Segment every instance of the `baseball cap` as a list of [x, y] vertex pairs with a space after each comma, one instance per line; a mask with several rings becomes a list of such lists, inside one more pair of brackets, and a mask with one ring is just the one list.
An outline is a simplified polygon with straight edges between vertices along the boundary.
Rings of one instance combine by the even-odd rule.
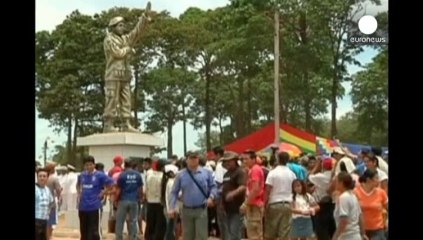
[[189, 158], [191, 158], [200, 157], [200, 153], [197, 151], [189, 151], [186, 153], [186, 157]]
[[322, 164], [322, 168], [326, 170], [331, 170], [333, 167], [333, 159], [331, 158], [325, 158], [324, 160], [323, 158]]

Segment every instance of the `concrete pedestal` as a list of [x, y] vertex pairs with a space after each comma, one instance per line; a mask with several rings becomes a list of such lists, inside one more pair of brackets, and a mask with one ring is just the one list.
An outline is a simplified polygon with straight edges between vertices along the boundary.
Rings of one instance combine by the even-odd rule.
[[94, 157], [96, 161], [104, 164], [106, 172], [113, 167], [113, 159], [116, 155], [120, 155], [124, 157], [146, 157], [150, 156], [151, 149], [154, 147], [159, 147], [163, 146], [163, 140], [157, 137], [148, 134], [138, 133], [119, 132], [117, 133], [108, 133], [96, 134], [84, 137], [77, 138], [77, 146], [88, 146], [89, 154]]
[[[108, 133], [96, 134], [84, 137], [77, 138], [77, 146], [83, 146], [88, 147], [89, 155], [93, 156], [96, 162], [104, 163], [106, 172], [113, 167], [113, 159], [116, 155], [120, 155], [125, 158], [130, 157], [146, 157], [150, 156], [152, 148], [163, 146], [163, 140], [157, 137], [148, 134], [138, 133], [119, 132], [115, 133]], [[72, 210], [66, 212], [66, 227], [70, 228], [79, 229], [79, 222], [78, 211]], [[103, 207], [102, 226], [103, 232], [107, 232], [108, 226], [109, 208], [109, 202]], [[124, 229], [126, 229], [125, 225]]]

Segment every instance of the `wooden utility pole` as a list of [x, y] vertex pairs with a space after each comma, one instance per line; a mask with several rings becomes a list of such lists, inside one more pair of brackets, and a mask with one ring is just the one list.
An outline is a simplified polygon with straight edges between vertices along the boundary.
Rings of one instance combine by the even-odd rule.
[[275, 30], [274, 39], [274, 118], [275, 124], [274, 122], [275, 128], [275, 143], [279, 148], [280, 137], [279, 139], [280, 125], [280, 110], [279, 87], [279, 52], [280, 44], [279, 39], [280, 41], [279, 26], [279, 10], [277, 6], [276, 5], [274, 12], [274, 32]]

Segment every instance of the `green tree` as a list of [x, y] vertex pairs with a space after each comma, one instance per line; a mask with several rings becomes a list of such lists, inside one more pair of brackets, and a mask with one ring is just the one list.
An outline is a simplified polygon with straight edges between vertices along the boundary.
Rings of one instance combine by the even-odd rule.
[[[99, 80], [98, 75], [92, 68], [93, 64], [100, 61], [101, 56], [98, 51], [98, 32], [92, 30], [94, 26], [94, 20], [89, 16], [80, 14], [78, 11], [74, 11], [50, 34], [43, 32], [36, 33], [36, 72], [37, 82], [36, 105], [40, 114], [39, 117], [49, 120], [52, 126], [54, 126], [56, 131], [66, 130], [67, 134], [67, 158], [75, 162], [76, 141], [78, 126], [86, 115], [85, 109], [89, 109], [92, 115], [88, 116], [91, 122], [100, 116], [100, 111], [98, 104], [99, 97], [93, 93], [93, 85]], [[76, 132], [71, 132], [73, 127]]]
[[[126, 8], [114, 8], [93, 16], [83, 15], [76, 11], [72, 12], [51, 34], [44, 31], [36, 34], [36, 105], [41, 117], [50, 121], [57, 131], [66, 130], [68, 137], [67, 144], [68, 158], [75, 162], [77, 150], [76, 141], [77, 136], [87, 135], [101, 131], [102, 127], [102, 115], [104, 107], [104, 73], [105, 63], [103, 49], [103, 41], [106, 34], [106, 28], [110, 19], [119, 15], [129, 20], [129, 27], [133, 26], [143, 10], [138, 9], [130, 10]], [[139, 77], [145, 66], [152, 62], [151, 49], [154, 48], [151, 34], [145, 34], [142, 44], [136, 47], [143, 49], [134, 59], [135, 80], [134, 110], [136, 118], [138, 110], [143, 110], [143, 93], [137, 94], [140, 83]]]
[[154, 132], [157, 131], [162, 131], [166, 130], [168, 139], [167, 148], [168, 157], [171, 157], [173, 153], [173, 142], [172, 131], [173, 127], [178, 121], [182, 120], [182, 105], [190, 105], [186, 101], [190, 98], [186, 95], [185, 91], [194, 80], [196, 75], [184, 69], [167, 67], [163, 66], [153, 70], [148, 73], [146, 84], [148, 86], [149, 94], [147, 101], [149, 113], [148, 119], [146, 123], [147, 129]]
[[331, 58], [332, 64], [331, 68], [332, 82], [330, 99], [331, 109], [331, 136], [336, 136], [337, 134], [336, 118], [337, 104], [337, 99], [345, 94], [345, 92], [341, 84], [344, 81], [351, 80], [347, 73], [346, 64], [354, 64], [359, 65], [359, 62], [353, 57], [363, 50], [361, 47], [353, 44], [348, 44], [346, 36], [351, 26], [359, 16], [358, 14], [362, 12], [366, 3], [371, 3], [380, 5], [380, 0], [370, 0], [372, 1], [362, 0], [341, 1], [333, 0], [326, 0], [316, 3], [316, 10], [324, 13], [322, 22], [324, 26], [323, 30], [326, 34], [326, 38], [321, 39], [328, 42], [331, 50]]
[[[387, 131], [383, 131], [374, 129], [372, 132], [368, 132], [360, 130], [359, 123], [359, 119], [361, 116], [361, 114], [355, 111], [351, 111], [346, 113], [337, 120], [337, 124], [340, 130], [336, 138], [345, 143], [360, 144], [372, 145], [377, 146], [388, 146]], [[319, 135], [330, 139], [330, 131], [331, 121], [328, 119], [323, 121], [324, 127], [323, 131]]]
[[367, 136], [368, 142], [373, 142], [373, 134], [377, 134], [379, 132], [384, 132], [387, 140], [388, 122], [388, 50], [386, 49], [374, 58], [372, 63], [368, 64], [363, 71], [358, 72], [355, 76], [352, 85], [351, 95], [354, 106], [354, 110], [359, 114], [357, 119], [358, 123], [357, 129], [362, 135]]
[[[204, 88], [200, 91], [195, 93], [195, 103], [191, 109], [191, 111], [196, 117], [191, 121], [196, 129], [205, 126], [206, 132], [207, 149], [211, 150], [210, 134], [213, 117], [213, 105], [215, 101], [215, 92], [216, 88], [213, 88], [213, 82], [217, 79], [216, 68], [216, 55], [219, 50], [217, 42], [221, 39], [222, 25], [219, 24], [221, 16], [221, 9], [217, 9], [213, 11], [203, 11], [197, 8], [190, 7], [179, 18], [185, 29], [184, 34], [186, 38], [185, 43], [185, 47], [186, 53], [190, 60], [190, 64], [192, 68], [196, 69], [200, 77], [201, 81], [204, 81]], [[201, 90], [197, 86], [196, 90]], [[201, 85], [199, 81], [196, 82]]]
[[[198, 133], [198, 138], [195, 144], [196, 147], [202, 152], [206, 152], [207, 150], [207, 143], [205, 133]], [[220, 142], [220, 133], [217, 131], [211, 131], [211, 142], [212, 146], [219, 146], [223, 143]]]

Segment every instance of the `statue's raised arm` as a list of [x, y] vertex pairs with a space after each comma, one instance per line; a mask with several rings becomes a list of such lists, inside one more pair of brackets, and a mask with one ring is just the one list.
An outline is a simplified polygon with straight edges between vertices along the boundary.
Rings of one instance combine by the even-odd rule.
[[149, 16], [149, 13], [151, 9], [151, 4], [149, 1], [147, 4], [144, 12], [139, 19], [134, 29], [131, 30], [129, 34], [126, 35], [129, 46], [133, 47], [137, 42], [146, 26], [151, 20]]

